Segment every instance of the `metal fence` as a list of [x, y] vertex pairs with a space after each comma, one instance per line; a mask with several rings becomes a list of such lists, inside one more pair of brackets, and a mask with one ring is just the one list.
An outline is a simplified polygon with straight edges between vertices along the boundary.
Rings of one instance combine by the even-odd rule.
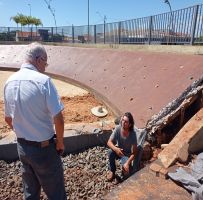
[[142, 18], [118, 22], [84, 26], [73, 26], [51, 27], [0, 27], [0, 41], [36, 41], [53, 42], [76, 43], [90, 43], [92, 44], [97, 43], [120, 44], [192, 44], [203, 44], [203, 5], [201, 4], [183, 9], [161, 14]]

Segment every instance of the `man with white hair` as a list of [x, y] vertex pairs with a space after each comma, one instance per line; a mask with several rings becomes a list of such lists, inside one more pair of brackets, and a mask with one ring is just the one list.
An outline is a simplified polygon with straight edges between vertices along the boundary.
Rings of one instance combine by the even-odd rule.
[[[4, 90], [5, 114], [5, 120], [10, 127], [15, 131], [17, 138], [17, 146], [19, 158], [22, 163], [22, 176], [24, 192], [24, 199], [35, 200], [40, 199], [40, 191], [42, 187], [49, 200], [62, 200], [67, 199], [64, 184], [64, 180], [63, 169], [60, 155], [64, 150], [63, 136], [64, 134], [64, 122], [62, 112], [64, 107], [61, 102], [55, 87], [50, 79], [47, 75], [43, 74], [47, 65], [47, 54], [45, 49], [40, 43], [31, 43], [26, 51], [25, 62], [17, 72], [10, 76], [5, 85]], [[56, 141], [54, 138], [56, 132]]]

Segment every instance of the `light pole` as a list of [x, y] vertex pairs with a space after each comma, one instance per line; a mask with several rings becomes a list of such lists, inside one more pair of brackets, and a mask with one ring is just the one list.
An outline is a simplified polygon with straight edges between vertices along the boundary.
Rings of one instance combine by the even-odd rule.
[[90, 33], [89, 26], [89, 0], [88, 1], [88, 44], [89, 42], [89, 37]]
[[[173, 32], [173, 14], [170, 2], [168, 1], [170, 0], [165, 0], [164, 3], [168, 4], [170, 11], [170, 15], [169, 28], [169, 33], [170, 31], [170, 26]], [[172, 27], [171, 25], [172, 22]]]
[[29, 2], [28, 7], [29, 5], [30, 17], [31, 15], [31, 4]]
[[169, 1], [170, 0], [165, 0], [164, 3], [168, 4], [170, 9], [171, 14], [172, 12], [172, 10], [171, 5]]

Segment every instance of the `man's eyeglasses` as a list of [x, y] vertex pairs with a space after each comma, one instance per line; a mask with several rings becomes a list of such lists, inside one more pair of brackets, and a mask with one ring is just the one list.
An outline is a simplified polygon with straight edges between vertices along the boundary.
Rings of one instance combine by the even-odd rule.
[[45, 62], [45, 67], [47, 67], [48, 66], [47, 59], [44, 58], [40, 56], [37, 56], [36, 59], [40, 58], [41, 60]]

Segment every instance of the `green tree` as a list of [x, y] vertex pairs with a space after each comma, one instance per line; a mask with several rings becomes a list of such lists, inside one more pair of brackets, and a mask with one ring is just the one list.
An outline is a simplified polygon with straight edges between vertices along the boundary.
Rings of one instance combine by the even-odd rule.
[[17, 27], [20, 22], [21, 26], [21, 27], [26, 25], [30, 26], [28, 25], [35, 25], [36, 27], [40, 25], [42, 25], [42, 23], [40, 19], [30, 16], [28, 16], [18, 13], [17, 15], [10, 18], [11, 20], [15, 21], [15, 22], [17, 25]]
[[43, 25], [40, 19], [36, 18], [33, 18], [33, 23], [36, 27], [36, 35], [37, 33], [37, 26], [42, 25]]
[[15, 21], [16, 24], [17, 22], [17, 28], [19, 23], [21, 24], [21, 32], [22, 30], [22, 25], [23, 27], [26, 23], [26, 20], [24, 15], [19, 13], [17, 15], [10, 18], [11, 20]]
[[26, 16], [26, 21], [29, 28], [29, 25], [33, 25], [34, 24], [34, 20], [32, 16]]
[[11, 20], [15, 21], [15, 22], [17, 25], [18, 28], [18, 24], [21, 24], [21, 33], [22, 31], [22, 26], [28, 25], [28, 27], [31, 25], [35, 25], [36, 27], [36, 33], [37, 31], [37, 26], [42, 25], [42, 24], [41, 20], [35, 17], [29, 16], [24, 15], [20, 13], [17, 14], [17, 15], [10, 18]]
[[33, 18], [33, 23], [36, 27], [37, 29], [37, 26], [42, 25], [43, 25], [40, 19], [36, 18]]
[[28, 25], [28, 20], [27, 16], [22, 15], [20, 19], [20, 22], [22, 26]]
[[20, 14], [15, 15], [17, 16], [13, 16], [9, 19], [12, 20], [17, 24], [17, 28], [19, 23], [20, 23]]

